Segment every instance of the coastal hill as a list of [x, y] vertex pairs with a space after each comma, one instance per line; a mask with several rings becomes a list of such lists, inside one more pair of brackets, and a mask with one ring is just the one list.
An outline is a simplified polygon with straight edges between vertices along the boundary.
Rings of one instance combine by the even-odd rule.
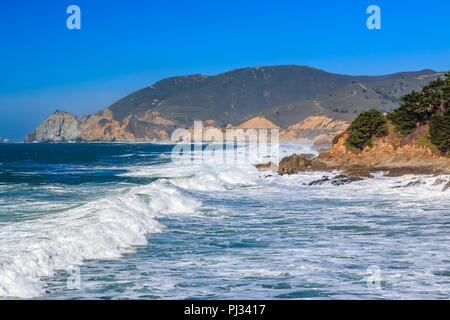
[[334, 138], [333, 145], [329, 151], [321, 153], [316, 159], [308, 159], [300, 155], [294, 155], [286, 158], [281, 161], [278, 169], [281, 174], [303, 171], [326, 170], [348, 170], [368, 176], [370, 171], [389, 171], [391, 175], [401, 175], [407, 173], [415, 174], [419, 173], [430, 174], [450, 174], [450, 72], [445, 75], [425, 85], [422, 90], [409, 93], [402, 97], [400, 106], [388, 114], [384, 114], [375, 108], [359, 114], [346, 131]]
[[247, 127], [250, 123], [259, 128], [278, 127], [282, 141], [311, 140], [320, 135], [331, 137], [344, 131], [357, 115], [374, 107], [378, 108], [384, 112], [388, 112], [399, 106], [401, 96], [419, 88], [443, 74], [432, 70], [398, 73], [380, 76], [352, 76], [330, 73], [310, 67], [287, 65], [281, 66], [258, 67], [239, 69], [213, 76], [195, 75], [174, 77], [162, 80], [150, 86], [132, 93], [93, 115], [81, 117], [62, 111], [57, 111], [42, 122], [40, 126], [26, 137], [26, 142], [103, 141], [168, 141], [173, 130], [177, 128], [192, 128], [194, 120], [201, 120], [208, 126], [224, 129], [228, 127]]

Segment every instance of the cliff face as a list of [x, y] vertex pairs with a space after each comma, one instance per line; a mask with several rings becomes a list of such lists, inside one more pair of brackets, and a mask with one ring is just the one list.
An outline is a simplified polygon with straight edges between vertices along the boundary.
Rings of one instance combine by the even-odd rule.
[[311, 116], [286, 128], [281, 128], [269, 120], [263, 117], [255, 117], [248, 120], [237, 126], [228, 126], [228, 128], [245, 129], [279, 129], [279, 142], [293, 142], [312, 141], [318, 138], [323, 140], [327, 140], [331, 147], [331, 142], [334, 137], [335, 136], [345, 131], [348, 127], [349, 123], [345, 121], [332, 119], [326, 116]]
[[368, 171], [388, 171], [390, 175], [417, 174], [450, 174], [450, 156], [442, 154], [430, 140], [430, 124], [418, 125], [416, 129], [406, 136], [396, 132], [392, 124], [387, 121], [387, 133], [381, 137], [372, 136], [371, 143], [358, 152], [347, 145], [352, 130], [352, 126], [334, 138], [332, 146], [315, 158], [307, 159], [300, 155], [292, 155], [281, 160], [278, 172], [282, 174], [290, 174], [302, 171], [323, 171], [364, 169]]
[[[344, 134], [332, 147], [329, 151], [320, 154], [317, 159], [327, 168], [331, 170], [359, 167], [368, 167], [374, 170], [385, 170], [390, 171], [402, 168], [407, 168], [414, 172], [419, 172], [428, 173], [435, 172], [450, 173], [450, 157], [443, 156], [430, 146], [423, 145], [419, 145], [418, 140], [408, 141], [408, 137], [400, 141], [393, 141], [392, 137], [386, 137], [375, 139], [372, 147], [365, 147], [361, 152], [356, 154], [349, 150], [344, 144], [349, 134]], [[416, 131], [420, 131], [427, 132], [420, 128]]]
[[82, 131], [81, 126], [81, 122], [73, 115], [69, 113], [57, 111], [42, 122], [38, 128], [37, 128], [31, 133], [27, 135], [25, 141], [28, 142], [32, 142], [36, 141], [43, 142], [62, 142], [73, 141], [78, 140]]
[[[317, 158], [311, 158], [307, 155], [300, 155], [294, 154], [282, 159], [277, 167], [272, 171], [277, 171], [280, 175], [314, 171], [330, 171], [339, 170], [344, 172], [328, 182], [327, 178], [315, 182], [319, 184], [329, 182], [337, 185], [359, 180], [362, 177], [371, 177], [370, 172], [385, 171], [388, 176], [401, 176], [407, 174], [450, 174], [450, 157], [444, 156], [430, 145], [421, 145], [422, 140], [428, 133], [427, 128], [421, 126], [409, 136], [402, 138], [393, 135], [375, 139], [372, 146], [366, 146], [360, 153], [354, 153], [347, 148], [345, 143], [349, 136], [347, 131], [341, 135], [329, 151], [321, 153]], [[444, 191], [450, 188], [449, 181]]]
[[298, 123], [289, 126], [287, 129], [280, 131], [280, 141], [323, 141], [327, 141], [330, 147], [333, 138], [346, 130], [350, 124], [346, 121], [333, 119], [323, 115], [316, 116], [310, 116]]
[[431, 70], [393, 74], [384, 76], [350, 76], [330, 73], [308, 67], [298, 66], [272, 66], [240, 69], [212, 76], [194, 75], [169, 78], [132, 93], [86, 119], [81, 119], [64, 112], [58, 112], [50, 116], [33, 132], [27, 136], [26, 141], [52, 141], [56, 142], [77, 140], [82, 141], [168, 141], [172, 132], [177, 128], [192, 128], [194, 120], [214, 123], [214, 127], [223, 130], [228, 127], [263, 128], [280, 128], [280, 141], [312, 140], [319, 135], [334, 135], [343, 130], [356, 115], [372, 106], [377, 105], [389, 111], [398, 105], [400, 94], [416, 89], [436, 78], [438, 74]]

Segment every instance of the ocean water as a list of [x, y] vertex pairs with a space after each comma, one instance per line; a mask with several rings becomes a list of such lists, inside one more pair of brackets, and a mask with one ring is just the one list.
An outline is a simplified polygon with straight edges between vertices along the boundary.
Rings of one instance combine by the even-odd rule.
[[[310, 182], [330, 173], [304, 173], [289, 176], [257, 171], [252, 164], [270, 160], [274, 154], [261, 155], [255, 159], [226, 164], [210, 162], [190, 162], [185, 159], [170, 157], [173, 146], [158, 144], [0, 144], [0, 297], [4, 299], [19, 298], [56, 299], [450, 299], [450, 191], [442, 192], [442, 186], [433, 185], [438, 176], [387, 178], [378, 173], [375, 178], [340, 186], [325, 185], [307, 186]], [[280, 156], [295, 153], [311, 153], [310, 143], [280, 144]], [[424, 184], [404, 188], [408, 183], [420, 179]]]

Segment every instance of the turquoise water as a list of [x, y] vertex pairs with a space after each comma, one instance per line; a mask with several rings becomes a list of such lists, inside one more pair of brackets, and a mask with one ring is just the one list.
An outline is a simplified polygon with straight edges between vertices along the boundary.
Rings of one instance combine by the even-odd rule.
[[[0, 144], [0, 296], [4, 298], [73, 299], [391, 299], [450, 299], [450, 193], [433, 184], [438, 176], [387, 178], [378, 173], [375, 178], [340, 186], [306, 184], [330, 173], [307, 173], [281, 177], [268, 172], [258, 172], [249, 161], [221, 165], [207, 162], [194, 163], [170, 157], [172, 145], [138, 144]], [[309, 144], [281, 144], [281, 155], [297, 152], [311, 152]], [[420, 178], [426, 184], [396, 189]], [[379, 271], [373, 285], [368, 280], [374, 267]], [[270, 159], [263, 155], [258, 163]]]

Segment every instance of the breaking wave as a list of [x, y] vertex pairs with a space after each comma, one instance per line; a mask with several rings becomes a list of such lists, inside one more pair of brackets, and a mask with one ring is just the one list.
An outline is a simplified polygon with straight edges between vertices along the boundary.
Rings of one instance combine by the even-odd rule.
[[53, 276], [57, 270], [68, 270], [83, 263], [83, 260], [98, 259], [111, 259], [118, 258], [124, 253], [133, 250], [133, 246], [148, 244], [146, 234], [160, 232], [163, 228], [155, 219], [158, 215], [193, 213], [202, 204], [183, 193], [182, 191], [165, 181], [157, 181], [149, 185], [122, 190], [116, 195], [102, 198], [39, 218], [18, 223], [11, 223], [0, 228], [0, 257], [2, 257], [0, 271], [0, 296], [29, 298], [39, 296], [44, 293], [43, 285], [40, 278]]

